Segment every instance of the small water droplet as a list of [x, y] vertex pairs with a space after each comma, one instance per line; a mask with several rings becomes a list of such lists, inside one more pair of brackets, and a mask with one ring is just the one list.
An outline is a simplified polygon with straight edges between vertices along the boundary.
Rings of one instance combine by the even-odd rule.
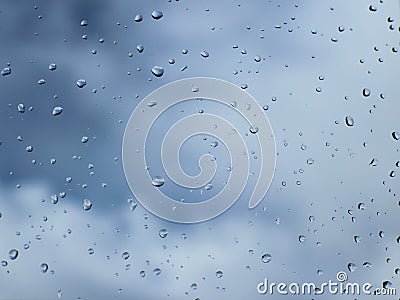
[[197, 290], [198, 286], [196, 283], [192, 283], [191, 285], [191, 289], [193, 290]]
[[162, 18], [163, 17], [163, 13], [161, 11], [155, 10], [154, 10], [151, 15], [153, 19], [158, 20]]
[[162, 177], [160, 176], [156, 176], [152, 178], [152, 185], [156, 187], [160, 187], [164, 185], [165, 181], [166, 180]]
[[54, 195], [51, 196], [51, 200], [52, 204], [57, 204], [59, 199], [58, 200], [58, 196], [54, 194]]
[[89, 139], [87, 136], [82, 136], [81, 141], [83, 143], [87, 143]]
[[130, 256], [129, 252], [123, 252], [122, 255], [123, 260], [128, 260]]
[[314, 164], [314, 159], [310, 158], [308, 159], [307, 160], [307, 164], [310, 165]]
[[63, 112], [63, 108], [61, 106], [57, 106], [55, 107], [54, 107], [52, 112], [53, 116], [57, 116], [61, 114]]
[[369, 97], [371, 93], [370, 89], [366, 88], [365, 87], [362, 91], [362, 95], [365, 97]]
[[188, 49], [184, 48], [184, 50], [183, 48], [181, 52], [183, 52], [181, 53], [185, 55], [188, 54]]
[[400, 140], [400, 133], [395, 131], [393, 131], [392, 134], [392, 138], [396, 140]]
[[143, 20], [143, 16], [141, 14], [137, 14], [134, 19], [135, 22], [141, 22]]
[[373, 167], [379, 166], [378, 165], [378, 159], [374, 158], [370, 161], [369, 165]]
[[23, 103], [19, 103], [21, 104], [18, 104], [17, 108], [20, 113], [24, 113], [25, 111], [25, 105]]
[[8, 262], [4, 260], [2, 261], [1, 262], [1, 266], [6, 267], [8, 264]]
[[32, 152], [33, 150], [33, 146], [30, 145], [26, 147], [26, 151], [28, 152]]
[[7, 67], [3, 69], [2, 68], [1, 74], [2, 76], [6, 76], [11, 74], [11, 68]]
[[91, 209], [92, 207], [92, 202], [88, 199], [84, 199], [83, 204], [83, 209], [87, 211]]
[[155, 101], [150, 101], [147, 105], [148, 107], [152, 107], [157, 105], [157, 102]]
[[369, 7], [369, 11], [374, 12], [376, 12], [377, 11], [377, 7], [373, 5], [370, 5]]
[[205, 185], [204, 189], [207, 190], [211, 190], [213, 187], [214, 186], [210, 183], [209, 183]]
[[168, 234], [168, 233], [167, 229], [161, 229], [160, 228], [159, 235], [161, 238], [166, 238]]
[[359, 243], [361, 241], [361, 237], [356, 235], [355, 237], [354, 235], [354, 239], [355, 243]]
[[300, 235], [298, 238], [298, 239], [300, 243], [304, 243], [306, 239], [307, 238], [303, 235]]
[[387, 280], [385, 281], [383, 281], [382, 285], [384, 289], [387, 289], [392, 287], [392, 282]]
[[18, 256], [19, 253], [18, 250], [14, 249], [11, 249], [8, 254], [8, 255], [10, 259], [11, 260], [15, 260]]
[[153, 274], [156, 276], [159, 276], [161, 273], [162, 272], [160, 268], [156, 268], [153, 270]]
[[142, 45], [137, 45], [137, 47], [136, 48], [139, 53], [142, 53], [144, 50], [144, 46]]
[[140, 277], [143, 277], [141, 278], [145, 277], [145, 270], [144, 272], [143, 270], [139, 272]]
[[209, 53], [207, 51], [203, 51], [199, 54], [204, 58], [208, 58], [209, 57]]
[[80, 22], [80, 26], [87, 26], [88, 25], [88, 21], [84, 19]]
[[261, 260], [263, 263], [269, 263], [272, 259], [272, 255], [267, 253], [266, 253], [262, 255]]
[[222, 278], [223, 276], [223, 271], [219, 270], [216, 272], [216, 277], [218, 278]]
[[349, 116], [346, 116], [345, 118], [345, 122], [347, 126], [351, 127], [354, 126], [354, 121], [353, 117]]
[[37, 83], [40, 85], [44, 85], [46, 83], [45, 79], [39, 79]]
[[256, 134], [259, 130], [260, 129], [256, 126], [251, 126], [249, 130], [251, 132], [249, 133]]
[[76, 85], [80, 88], [82, 88], [86, 86], [87, 84], [86, 80], [84, 79], [79, 79], [78, 81], [77, 79]]
[[95, 252], [93, 248], [89, 248], [88, 250], [88, 254], [91, 255], [93, 255]]
[[152, 74], [157, 77], [161, 77], [164, 73], [164, 69], [160, 66], [154, 66], [151, 70]]
[[354, 272], [356, 269], [356, 265], [353, 263], [349, 263], [347, 266], [347, 267], [350, 272]]
[[48, 269], [48, 265], [46, 263], [42, 263], [40, 266], [40, 269], [42, 273], [46, 273]]
[[50, 71], [55, 71], [57, 69], [57, 65], [55, 63], [51, 63], [48, 68], [49, 68]]
[[258, 55], [257, 54], [254, 58], [255, 63], [256, 62], [260, 62], [261, 61], [261, 57]]

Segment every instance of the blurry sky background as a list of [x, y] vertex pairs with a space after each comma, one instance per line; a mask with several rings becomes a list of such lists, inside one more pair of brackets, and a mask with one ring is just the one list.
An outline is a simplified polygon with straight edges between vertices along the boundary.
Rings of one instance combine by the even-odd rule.
[[[0, 299], [260, 299], [268, 297], [257, 294], [256, 285], [266, 278], [275, 282], [324, 282], [336, 279], [337, 272], [346, 271], [351, 282], [369, 282], [380, 288], [386, 280], [400, 292], [400, 190], [400, 133], [398, 80], [400, 71], [400, 6], [397, 0], [348, 1], [344, 0], [314, 1], [124, 1], [86, 0], [22, 1], [0, 0], [0, 135]], [[227, 80], [245, 88], [263, 106], [274, 131], [277, 145], [277, 163], [275, 176], [268, 194], [258, 207], [248, 211], [245, 196], [223, 215], [204, 223], [188, 225], [167, 222], [146, 211], [134, 198], [126, 182], [122, 168], [121, 151], [124, 129], [134, 108], [151, 91], [171, 81], [194, 76], [207, 76]], [[163, 76], [157, 77], [150, 71], [155, 65], [164, 68]], [[84, 198], [93, 203], [90, 210], [83, 210]], [[212, 196], [220, 186], [217, 181], [212, 190], [202, 192]], [[152, 18], [153, 10], [162, 12], [162, 18]], [[342, 299], [364, 299], [356, 296], [336, 296]], [[86, 85], [79, 89], [77, 80], [86, 80]], [[142, 15], [143, 21], [134, 22], [137, 14]], [[335, 297], [327, 294], [317, 299], [331, 299]]]

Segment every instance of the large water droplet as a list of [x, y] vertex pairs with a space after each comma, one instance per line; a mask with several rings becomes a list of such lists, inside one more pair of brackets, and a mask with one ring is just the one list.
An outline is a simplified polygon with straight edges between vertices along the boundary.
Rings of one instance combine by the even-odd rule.
[[6, 76], [11, 74], [11, 68], [7, 67], [3, 69], [2, 68], [1, 74], [2, 76]]
[[261, 257], [261, 261], [264, 263], [269, 263], [272, 259], [272, 255], [267, 253], [263, 254]]
[[51, 196], [51, 201], [53, 204], [57, 204], [59, 199], [58, 200], [58, 196], [54, 194], [54, 195]]
[[48, 265], [46, 263], [42, 263], [40, 266], [40, 269], [42, 273], [46, 273], [48, 269]]
[[151, 15], [153, 19], [158, 20], [162, 18], [163, 17], [163, 13], [160, 11], [156, 10], [154, 11], [153, 11]]
[[162, 229], [159, 231], [159, 235], [162, 239], [163, 238], [167, 237], [168, 233], [167, 229]]
[[160, 187], [164, 185], [165, 181], [166, 180], [162, 177], [160, 176], [156, 176], [152, 178], [152, 185], [156, 187]]
[[11, 249], [8, 254], [8, 255], [10, 259], [11, 260], [15, 260], [18, 256], [19, 253], [18, 250], [14, 249]]
[[151, 70], [152, 74], [157, 77], [161, 77], [164, 73], [164, 69], [160, 66], [154, 66]]
[[63, 108], [59, 106], [55, 106], [57, 107], [54, 107], [52, 112], [53, 116], [57, 116], [61, 114], [63, 112]]
[[85, 79], [79, 79], [78, 81], [77, 79], [76, 85], [80, 88], [81, 88], [85, 87], [87, 83]]
[[353, 117], [349, 116], [346, 116], [345, 118], [345, 122], [347, 126], [351, 127], [354, 126], [354, 121]]
[[135, 22], [141, 22], [143, 20], [143, 16], [141, 14], [137, 14], [134, 19]]
[[142, 45], [137, 45], [137, 47], [136, 48], [139, 53], [142, 53], [144, 50], [144, 46]]
[[88, 199], [84, 199], [83, 204], [83, 209], [87, 211], [91, 209], [92, 206], [92, 202]]

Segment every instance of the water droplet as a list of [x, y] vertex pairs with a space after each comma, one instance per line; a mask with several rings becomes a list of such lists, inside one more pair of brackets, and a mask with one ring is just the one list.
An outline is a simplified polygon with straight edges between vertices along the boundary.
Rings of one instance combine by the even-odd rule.
[[269, 263], [272, 259], [272, 255], [267, 253], [266, 253], [262, 255], [261, 260], [263, 263]]
[[354, 272], [356, 269], [356, 265], [353, 263], [349, 263], [347, 266], [347, 267], [350, 272]]
[[382, 230], [378, 232], [378, 236], [381, 238], [384, 238], [384, 233]]
[[378, 165], [378, 160], [375, 158], [374, 158], [370, 161], [369, 165], [373, 167], [379, 166]]
[[163, 17], [163, 13], [161, 11], [155, 10], [154, 10], [151, 15], [153, 19], [158, 20], [162, 18]]
[[314, 164], [314, 159], [310, 158], [308, 159], [307, 160], [307, 164], [310, 165]]
[[369, 97], [371, 93], [370, 89], [366, 88], [365, 87], [362, 91], [362, 95], [365, 97]]
[[354, 235], [354, 239], [355, 243], [357, 243], [361, 242], [361, 237], [356, 235], [355, 237]]
[[218, 141], [212, 141], [210, 144], [211, 147], [216, 148], [218, 145], [219, 144]]
[[142, 45], [137, 45], [137, 47], [136, 48], [139, 53], [142, 53], [144, 50], [144, 46]]
[[26, 151], [28, 152], [32, 152], [33, 150], [33, 146], [30, 146], [30, 145], [26, 147]]
[[298, 239], [300, 243], [304, 243], [306, 239], [307, 238], [303, 235], [300, 235], [298, 238]]
[[1, 74], [2, 76], [6, 76], [11, 74], [11, 68], [7, 67], [3, 69], [2, 68]]
[[20, 113], [24, 113], [25, 111], [25, 105], [23, 103], [19, 103], [21, 104], [18, 104], [17, 108]]
[[260, 129], [256, 126], [251, 126], [249, 130], [251, 132], [249, 133], [256, 134], [259, 130]]
[[82, 88], [86, 86], [87, 84], [86, 80], [82, 79], [78, 79], [80, 80], [77, 80], [76, 85], [80, 88]]
[[159, 232], [159, 236], [162, 238], [166, 238], [168, 234], [168, 233], [167, 229], [161, 229]]
[[184, 48], [184, 50], [183, 48], [181, 52], [183, 52], [181, 53], [185, 55], [188, 54], [188, 49]]
[[10, 259], [11, 260], [15, 260], [18, 256], [19, 253], [18, 250], [14, 249], [11, 249], [8, 254], [8, 255]]
[[84, 19], [80, 22], [80, 26], [87, 26], [88, 25], [88, 21]]
[[145, 277], [145, 270], [144, 272], [143, 270], [139, 272], [140, 277], [143, 277], [141, 278]]
[[197, 290], [198, 286], [196, 283], [192, 283], [191, 285], [191, 289], [193, 290]]
[[57, 107], [54, 107], [52, 112], [53, 116], [57, 116], [61, 114], [63, 112], [63, 108], [59, 106], [55, 106]]
[[37, 83], [40, 85], [44, 85], [46, 83], [45, 79], [39, 79]]
[[51, 63], [48, 68], [49, 68], [50, 71], [55, 71], [57, 69], [57, 65], [55, 63]]
[[396, 171], [392, 170], [389, 174], [389, 176], [393, 178], [396, 177]]
[[261, 61], [261, 57], [258, 55], [257, 54], [254, 58], [255, 63], [256, 62], [260, 62]]
[[387, 280], [385, 281], [383, 281], [382, 285], [384, 289], [387, 289], [392, 287], [392, 282], [391, 282]]
[[216, 277], [218, 278], [222, 278], [223, 276], [223, 271], [219, 270], [216, 272]]
[[57, 292], [57, 297], [60, 298], [62, 297], [63, 293], [63, 292], [60, 288]]
[[83, 204], [83, 209], [87, 211], [91, 209], [92, 206], [92, 202], [88, 199], [84, 199]]
[[400, 133], [395, 131], [393, 131], [392, 134], [393, 139], [398, 140], [400, 140]]
[[94, 250], [93, 248], [89, 248], [88, 250], [88, 254], [91, 255], [93, 255], [95, 251]]
[[137, 14], [134, 19], [135, 22], [141, 22], [143, 20], [143, 16], [141, 14]]
[[209, 183], [205, 185], [204, 189], [207, 190], [211, 190], [213, 186], [211, 183]]
[[209, 57], [209, 53], [207, 51], [203, 51], [199, 54], [204, 58], [208, 58]]
[[165, 181], [166, 180], [162, 177], [160, 176], [156, 176], [152, 178], [152, 185], [156, 187], [160, 187], [164, 185]]
[[129, 252], [123, 252], [122, 255], [123, 260], [128, 260], [130, 256]]
[[396, 268], [394, 272], [396, 275], [400, 275], [400, 268]]
[[82, 136], [81, 141], [83, 143], [87, 143], [89, 139], [87, 136]]
[[353, 117], [349, 116], [346, 116], [345, 118], [345, 122], [347, 126], [351, 127], [354, 126], [354, 121]]
[[157, 77], [161, 77], [164, 73], [164, 69], [160, 66], [154, 66], [151, 70], [152, 74]]
[[170, 63], [171, 65], [175, 63], [175, 59], [169, 59], [168, 61], [169, 65]]
[[1, 266], [6, 267], [8, 264], [8, 262], [3, 260], [2, 262], [1, 260]]
[[42, 263], [40, 266], [40, 269], [42, 273], [46, 273], [48, 269], [48, 265], [46, 263]]
[[156, 101], [150, 101], [147, 105], [148, 107], [152, 107], [158, 104], [157, 103]]
[[159, 276], [161, 273], [162, 272], [160, 268], [156, 268], [153, 270], [153, 274], [156, 276]]
[[369, 11], [374, 12], [376, 12], [377, 11], [377, 7], [373, 5], [370, 5], [369, 7]]
[[53, 204], [57, 204], [59, 199], [58, 200], [58, 196], [54, 194], [54, 195], [51, 196], [51, 201]]

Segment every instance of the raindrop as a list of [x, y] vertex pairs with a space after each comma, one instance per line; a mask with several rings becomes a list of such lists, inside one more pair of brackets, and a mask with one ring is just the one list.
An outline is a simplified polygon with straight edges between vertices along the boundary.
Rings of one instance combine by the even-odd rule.
[[161, 229], [160, 228], [159, 235], [161, 238], [166, 238], [168, 234], [168, 233], [167, 229]]
[[204, 58], [208, 58], [209, 57], [209, 53], [207, 51], [203, 51], [199, 54]]
[[196, 283], [192, 283], [191, 285], [191, 289], [193, 290], [197, 290], [198, 286]]
[[89, 248], [88, 250], [88, 254], [91, 255], [93, 255], [95, 251], [94, 250], [93, 248]]
[[11, 260], [15, 260], [18, 256], [19, 253], [18, 250], [14, 249], [11, 249], [8, 254], [8, 255], [10, 259]]
[[57, 65], [55, 63], [51, 63], [48, 68], [49, 68], [50, 71], [53, 71], [57, 69]]
[[7, 67], [3, 69], [2, 68], [1, 74], [2, 76], [6, 76], [11, 74], [11, 68]]
[[40, 266], [40, 269], [42, 273], [46, 273], [48, 269], [48, 265], [46, 263], [42, 263]]
[[88, 21], [84, 19], [80, 22], [81, 27], [82, 26], [87, 26], [88, 25]]
[[156, 187], [160, 187], [164, 185], [165, 181], [166, 180], [162, 177], [160, 176], [156, 176], [152, 178], [152, 185]]
[[257, 54], [254, 58], [255, 63], [256, 62], [260, 62], [261, 61], [261, 57], [258, 55]]
[[143, 16], [141, 14], [137, 14], [134, 19], [135, 22], [141, 22], [143, 20]]
[[351, 127], [354, 126], [354, 121], [353, 117], [349, 116], [346, 116], [345, 118], [345, 122], [347, 126]]
[[144, 46], [142, 45], [137, 45], [137, 47], [136, 48], [139, 53], [142, 53], [144, 50]]
[[91, 209], [92, 206], [92, 202], [88, 199], [84, 199], [83, 204], [83, 209], [87, 211]]
[[396, 268], [394, 272], [396, 275], [400, 275], [400, 268]]
[[63, 108], [59, 106], [55, 106], [57, 107], [54, 107], [52, 112], [53, 116], [57, 116], [61, 114], [63, 112]]
[[164, 73], [164, 69], [160, 66], [154, 66], [151, 70], [152, 74], [157, 77], [161, 77]]
[[188, 49], [184, 48], [186, 49], [182, 49], [182, 54], [186, 54], [185, 55], [188, 53]]
[[46, 83], [45, 79], [39, 79], [37, 83], [40, 85], [44, 85]]
[[8, 262], [3, 260], [2, 262], [1, 260], [1, 266], [6, 267], [8, 264]]
[[350, 272], [354, 272], [356, 269], [356, 265], [353, 263], [349, 263], [347, 266], [347, 267]]
[[130, 256], [129, 252], [123, 252], [122, 255], [123, 260], [128, 260]]
[[154, 11], [153, 11], [151, 15], [153, 19], [158, 20], [162, 18], [163, 17], [163, 13], [160, 11], [156, 10]]
[[140, 277], [143, 277], [141, 278], [145, 277], [145, 270], [144, 272], [143, 270], [139, 272]]
[[260, 129], [256, 126], [251, 126], [249, 130], [251, 132], [249, 133], [256, 134], [259, 130]]
[[380, 238], [384, 238], [384, 232], [382, 230], [378, 232], [378, 234]]
[[168, 61], [169, 65], [170, 63], [171, 65], [175, 63], [175, 59], [169, 59]]
[[82, 136], [81, 141], [83, 143], [87, 143], [89, 139], [87, 136]]
[[19, 103], [21, 104], [18, 104], [17, 108], [20, 113], [24, 113], [25, 111], [25, 105], [23, 103]]
[[155, 276], [159, 276], [161, 273], [162, 272], [161, 269], [157, 268], [156, 267], [153, 271], [153, 273]]
[[209, 183], [205, 185], [204, 189], [207, 190], [211, 190], [213, 186], [211, 183]]
[[370, 161], [369, 165], [373, 167], [379, 166], [378, 165], [378, 160], [375, 158], [374, 158]]
[[369, 11], [374, 12], [376, 12], [377, 11], [377, 7], [373, 5], [370, 5], [369, 7]]
[[216, 272], [216, 277], [218, 278], [222, 278], [223, 276], [223, 271], [219, 270]]
[[366, 207], [365, 203], [360, 202], [358, 205], [358, 209], [361, 210], [365, 210], [366, 208]]
[[86, 80], [82, 79], [79, 79], [76, 83], [79, 88], [81, 88], [85, 87], [87, 83]]
[[303, 235], [300, 235], [298, 238], [298, 239], [300, 243], [304, 243], [306, 239], [307, 238]]
[[63, 292], [60, 288], [57, 292], [57, 297], [60, 298], [62, 297], [63, 293]]
[[389, 174], [389, 176], [393, 178], [396, 177], [396, 171], [391, 171]]
[[392, 282], [391, 282], [387, 280], [383, 282], [382, 285], [384, 289], [387, 289], [392, 287]]
[[393, 131], [392, 134], [393, 139], [398, 140], [400, 140], [400, 133], [395, 131]]
[[27, 152], [32, 152], [33, 150], [33, 146], [27, 146], [26, 149]]
[[365, 97], [369, 97], [371, 93], [370, 89], [366, 88], [365, 87], [362, 91], [362, 95]]
[[310, 158], [308, 159], [307, 160], [307, 164], [310, 165], [314, 164], [314, 159]]
[[54, 195], [51, 196], [51, 200], [52, 204], [57, 204], [59, 199], [58, 200], [58, 196], [54, 194]]
[[148, 107], [152, 107], [158, 104], [157, 103], [156, 101], [150, 101], [147, 105]]
[[361, 237], [356, 235], [355, 237], [354, 235], [354, 239], [355, 243], [359, 243], [361, 241]]
[[271, 255], [267, 253], [266, 253], [262, 255], [261, 260], [263, 263], [269, 263], [272, 259], [272, 255]]

